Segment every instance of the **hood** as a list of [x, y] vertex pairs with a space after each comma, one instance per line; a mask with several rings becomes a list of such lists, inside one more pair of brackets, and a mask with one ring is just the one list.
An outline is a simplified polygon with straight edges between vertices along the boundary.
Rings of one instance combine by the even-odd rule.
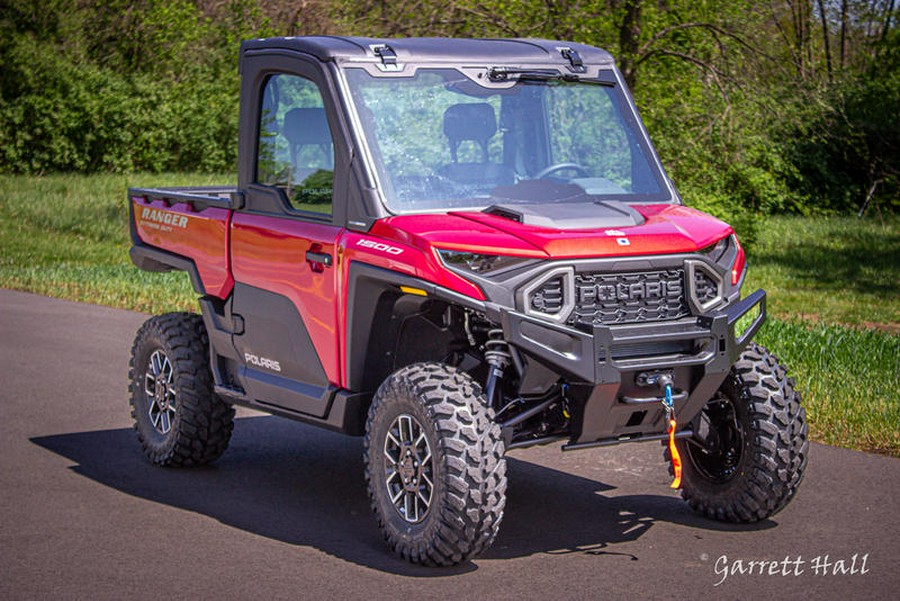
[[[545, 215], [529, 224], [528, 215], [519, 220], [502, 208], [494, 207], [485, 212], [468, 212], [456, 214], [481, 226], [488, 226], [512, 235], [543, 251], [552, 258], [577, 258], [666, 254], [694, 252], [710, 245], [734, 231], [729, 225], [705, 213], [680, 205], [625, 205], [621, 203], [598, 203], [595, 216], [585, 214], [579, 223], [572, 223], [570, 219], [561, 219], [566, 225], [562, 228], [546, 227], [553, 222], [554, 204], [544, 205]], [[558, 207], [557, 212], [563, 216], [571, 214], [567, 207]], [[610, 209], [610, 204], [622, 205], [617, 212]]]
[[705, 213], [680, 205], [665, 204], [649, 205], [624, 205], [613, 211], [608, 203], [590, 206], [596, 215], [586, 212], [584, 206], [574, 209], [550, 204], [515, 206], [494, 206], [483, 212], [453, 212], [446, 214], [410, 215], [391, 217], [377, 222], [371, 233], [421, 247], [430, 246], [445, 249], [487, 254], [503, 254], [539, 258], [580, 258], [688, 253], [707, 247], [733, 231], [729, 225]]

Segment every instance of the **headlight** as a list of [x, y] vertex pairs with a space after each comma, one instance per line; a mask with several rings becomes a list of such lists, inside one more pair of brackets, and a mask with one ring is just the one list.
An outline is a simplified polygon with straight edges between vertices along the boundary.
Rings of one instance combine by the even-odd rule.
[[714, 262], [718, 263], [728, 249], [733, 235], [729, 235], [724, 237], [714, 244], [702, 249], [700, 252], [707, 255]]
[[741, 281], [746, 268], [746, 257], [743, 249], [738, 241], [736, 236], [732, 234], [737, 250], [735, 259], [731, 269], [731, 281], [734, 286], [738, 285]]
[[522, 264], [532, 259], [502, 255], [478, 254], [474, 253], [445, 250], [438, 249], [438, 253], [442, 261], [447, 267], [461, 269], [477, 274], [484, 274], [498, 271]]
[[[714, 244], [702, 249], [700, 252], [707, 255], [711, 260], [723, 267], [727, 268], [730, 273], [730, 278], [732, 286], [736, 286], [741, 280], [746, 266], [746, 260], [744, 251], [734, 233], [724, 237]], [[730, 264], [726, 264], [727, 259]]]

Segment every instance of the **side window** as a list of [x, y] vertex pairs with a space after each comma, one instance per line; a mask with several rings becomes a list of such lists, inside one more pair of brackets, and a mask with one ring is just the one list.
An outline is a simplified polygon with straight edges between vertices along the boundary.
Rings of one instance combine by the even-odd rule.
[[283, 190], [292, 208], [297, 210], [331, 215], [334, 167], [334, 148], [321, 93], [315, 83], [297, 75], [279, 74], [268, 77], [264, 88], [260, 118], [256, 178], [257, 183], [277, 187]]

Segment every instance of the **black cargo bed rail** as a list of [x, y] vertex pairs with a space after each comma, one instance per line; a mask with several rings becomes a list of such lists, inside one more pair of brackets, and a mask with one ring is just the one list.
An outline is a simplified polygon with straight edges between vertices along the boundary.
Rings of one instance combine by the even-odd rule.
[[159, 200], [169, 204], [186, 203], [196, 210], [201, 210], [211, 207], [230, 209], [239, 209], [242, 204], [242, 198], [236, 186], [192, 186], [188, 187], [140, 188], [129, 188], [128, 192], [129, 198], [139, 197], [149, 201]]

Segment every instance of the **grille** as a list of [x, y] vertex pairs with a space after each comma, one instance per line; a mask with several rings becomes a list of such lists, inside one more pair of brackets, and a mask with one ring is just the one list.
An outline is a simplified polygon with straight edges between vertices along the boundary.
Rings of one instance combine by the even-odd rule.
[[603, 325], [671, 320], [690, 315], [690, 310], [685, 296], [683, 268], [669, 270], [633, 273], [575, 273], [575, 308], [566, 321], [571, 325]]
[[694, 350], [694, 340], [676, 340], [674, 341], [644, 343], [622, 344], [613, 346], [611, 353], [612, 359], [616, 360], [640, 357], [649, 357], [678, 354], [691, 354]]
[[551, 315], [556, 315], [562, 310], [564, 302], [563, 293], [564, 286], [563, 277], [559, 276], [548, 280], [533, 292], [530, 301], [531, 308], [535, 311]]
[[702, 306], [714, 300], [719, 296], [718, 285], [712, 277], [702, 269], [696, 269], [694, 272], [694, 287], [697, 299]]

